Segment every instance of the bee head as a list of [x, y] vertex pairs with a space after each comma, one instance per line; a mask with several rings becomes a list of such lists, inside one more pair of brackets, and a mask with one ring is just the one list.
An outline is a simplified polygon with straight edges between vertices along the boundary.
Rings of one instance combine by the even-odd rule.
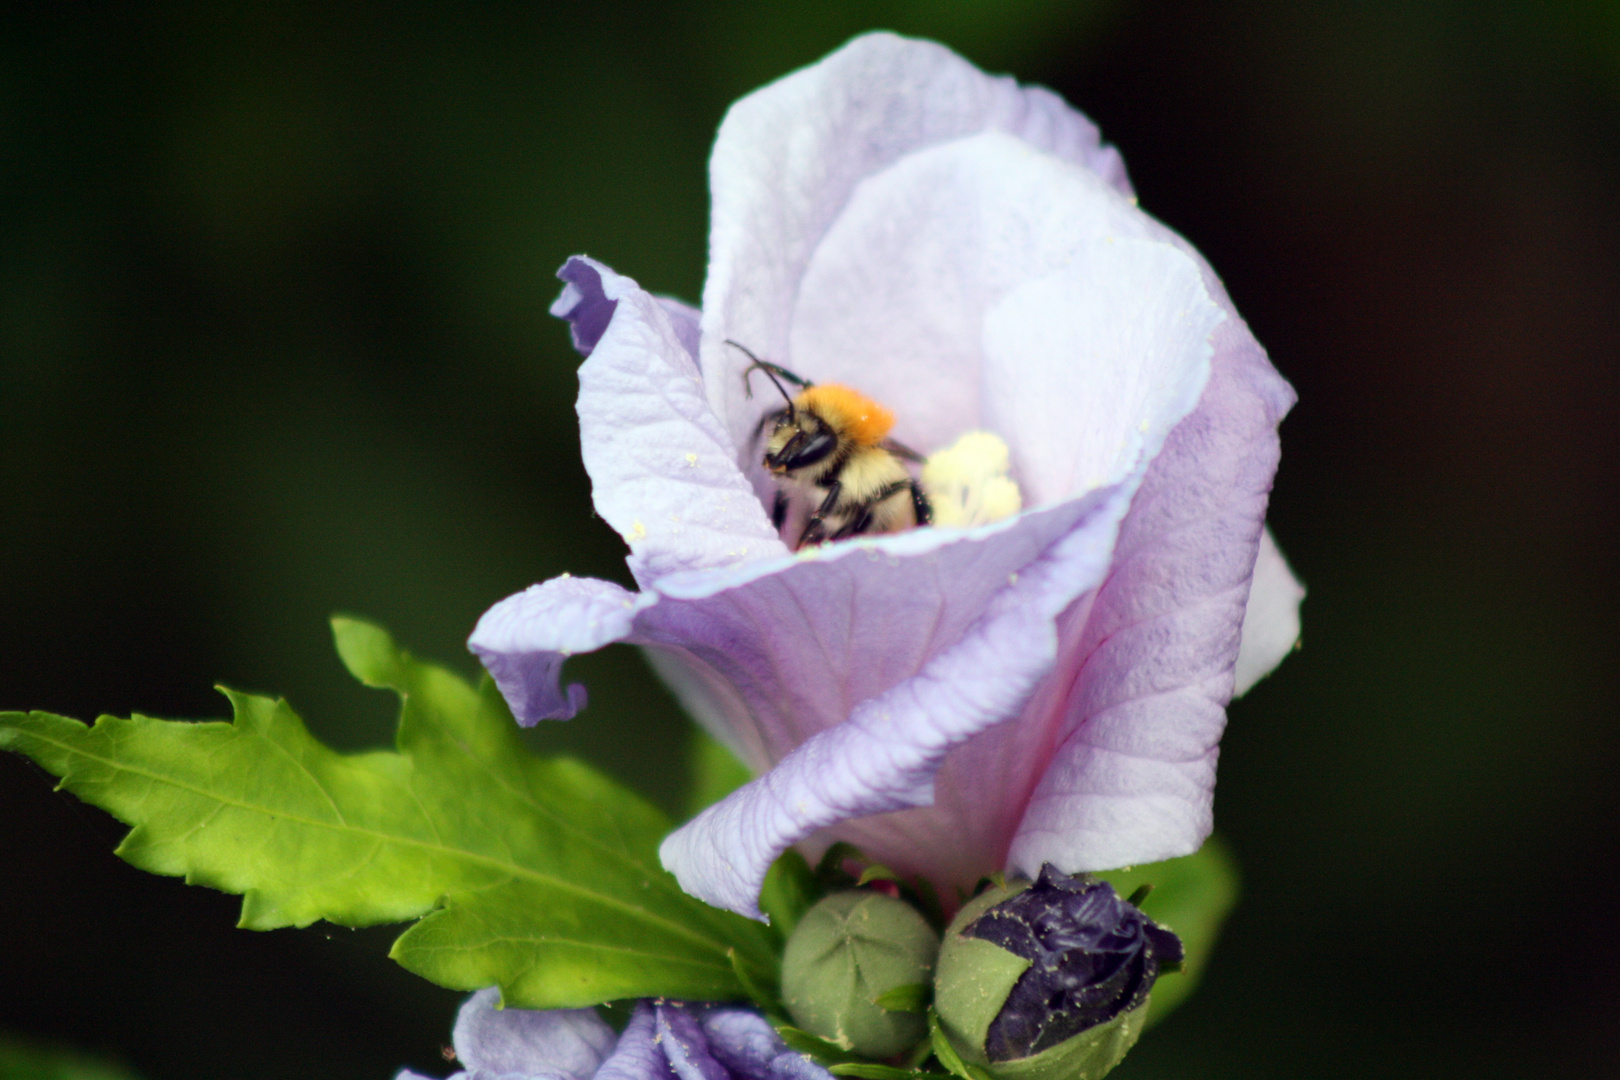
[[839, 439], [835, 430], [813, 410], [794, 407], [790, 401], [789, 407], [777, 413], [773, 429], [766, 443], [763, 463], [772, 474], [784, 475], [814, 466], [826, 460], [838, 447]]

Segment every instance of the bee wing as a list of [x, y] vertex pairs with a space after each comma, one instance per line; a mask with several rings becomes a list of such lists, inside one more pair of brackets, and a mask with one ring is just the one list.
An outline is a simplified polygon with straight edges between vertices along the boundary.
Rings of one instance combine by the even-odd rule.
[[900, 459], [921, 464], [926, 461], [926, 457], [893, 439], [885, 438], [879, 445], [884, 450]]

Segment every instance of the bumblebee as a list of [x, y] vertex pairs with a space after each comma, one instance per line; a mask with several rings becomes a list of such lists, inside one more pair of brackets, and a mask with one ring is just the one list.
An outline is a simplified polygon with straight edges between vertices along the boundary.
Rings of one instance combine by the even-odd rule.
[[[755, 370], [763, 371], [783, 397], [786, 407], [764, 415], [755, 431], [755, 441], [764, 440], [763, 464], [778, 484], [771, 519], [780, 532], [797, 506], [804, 517], [796, 548], [871, 533], [892, 532], [932, 522], [930, 502], [904, 462], [922, 463], [923, 457], [887, 437], [894, 424], [893, 412], [852, 388], [837, 384], [817, 385], [776, 364], [761, 360], [740, 344], [727, 341], [752, 361], [744, 372], [745, 389], [752, 397], [751, 376]], [[783, 382], [796, 386], [797, 394], [790, 394]]]

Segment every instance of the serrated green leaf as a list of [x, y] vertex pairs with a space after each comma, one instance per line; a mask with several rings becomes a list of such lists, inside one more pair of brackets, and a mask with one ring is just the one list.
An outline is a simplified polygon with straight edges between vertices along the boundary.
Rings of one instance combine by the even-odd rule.
[[354, 926], [422, 919], [397, 941], [391, 954], [407, 968], [443, 985], [465, 990], [498, 984], [509, 1004], [538, 1008], [581, 1006], [617, 998], [664, 995], [706, 1001], [744, 998], [733, 960], [766, 987], [777, 983], [777, 938], [770, 929], [689, 898], [657, 861], [657, 845], [671, 825], [659, 810], [579, 761], [537, 758], [524, 750], [505, 704], [487, 678], [479, 690], [442, 668], [416, 662], [376, 626], [337, 618], [333, 629], [343, 662], [361, 682], [398, 691], [403, 705], [395, 750], [341, 755], [318, 743], [284, 701], [225, 691], [235, 710], [234, 722], [191, 723], [103, 717], [93, 726], [45, 713], [0, 713], [0, 748], [19, 750], [62, 779], [60, 786], [134, 826], [117, 851], [135, 866], [243, 895], [241, 926], [256, 929], [307, 925], [319, 919]]
[[1096, 874], [1099, 878], [1109, 881], [1120, 895], [1127, 896], [1144, 886], [1153, 887], [1140, 906], [1142, 911], [1158, 923], [1174, 931], [1183, 941], [1186, 958], [1181, 971], [1168, 973], [1155, 984], [1145, 1025], [1149, 1028], [1173, 1011], [1194, 989], [1214, 947], [1221, 926], [1237, 900], [1239, 881], [1235, 862], [1218, 837], [1212, 837], [1195, 854], [1130, 869]]

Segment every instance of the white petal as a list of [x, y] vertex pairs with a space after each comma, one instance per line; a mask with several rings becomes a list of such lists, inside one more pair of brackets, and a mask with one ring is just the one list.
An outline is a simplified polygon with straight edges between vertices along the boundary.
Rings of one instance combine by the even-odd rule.
[[595, 508], [631, 547], [630, 568], [643, 585], [675, 571], [731, 565], [787, 552], [748, 481], [738, 469], [731, 441], [707, 405], [698, 371], [666, 306], [632, 281], [591, 260], [582, 260], [598, 271], [603, 295], [616, 304], [611, 320], [579, 372], [582, 458], [591, 476]]
[[786, 362], [795, 302], [809, 261], [861, 183], [912, 153], [987, 131], [1007, 132], [1032, 149], [1088, 169], [1128, 196], [1129, 186], [1117, 151], [1101, 145], [1096, 126], [1048, 91], [988, 76], [940, 45], [874, 33], [857, 39], [817, 64], [786, 77], [734, 104], [721, 127], [709, 169], [713, 199], [709, 276], [704, 289], [702, 361], [711, 401], [739, 448], [746, 448], [752, 420], [761, 409], [745, 399], [740, 374], [745, 359], [722, 343], [728, 336], [768, 359]]
[[1236, 663], [1234, 696], [1242, 695], [1263, 677], [1271, 672], [1299, 642], [1301, 627], [1299, 609], [1306, 591], [1291, 572], [1268, 527], [1262, 533], [1249, 596], [1242, 624], [1241, 641]]

